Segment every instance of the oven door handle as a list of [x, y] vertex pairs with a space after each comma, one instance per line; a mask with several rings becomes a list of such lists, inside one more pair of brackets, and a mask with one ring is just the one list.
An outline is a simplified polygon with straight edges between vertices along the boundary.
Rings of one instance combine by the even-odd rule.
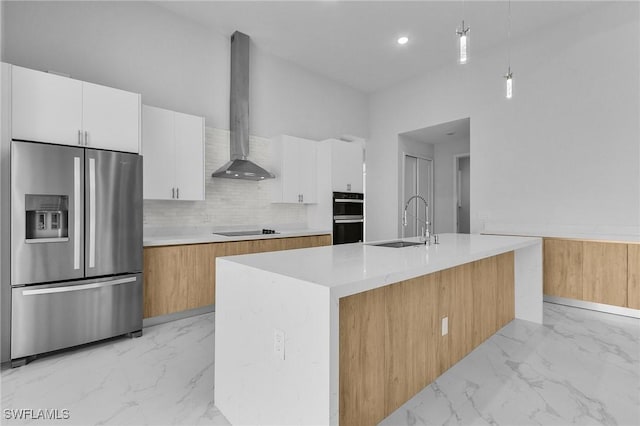
[[357, 199], [334, 199], [334, 202], [337, 203], [352, 203], [363, 204], [364, 202], [363, 200]]
[[358, 223], [363, 223], [364, 221], [364, 219], [338, 219], [334, 220], [334, 223], [339, 224]]

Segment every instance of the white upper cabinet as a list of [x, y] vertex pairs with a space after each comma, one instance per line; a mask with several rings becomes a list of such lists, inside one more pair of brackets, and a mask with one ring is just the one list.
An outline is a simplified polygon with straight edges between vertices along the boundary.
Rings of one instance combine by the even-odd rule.
[[272, 157], [272, 165], [270, 170], [277, 176], [272, 182], [272, 202], [281, 203], [298, 203], [311, 204], [317, 202], [317, 190], [316, 186], [317, 172], [316, 162], [317, 148], [317, 142], [311, 140], [284, 135], [271, 139]]
[[79, 144], [81, 139], [82, 123], [82, 82], [53, 74], [12, 66], [12, 138], [31, 141], [37, 141], [61, 144]]
[[347, 142], [336, 139], [331, 139], [331, 156], [332, 187], [333, 191], [342, 192], [350, 192], [363, 193], [363, 144], [357, 141], [351, 142]]
[[142, 150], [144, 158], [143, 181], [143, 198], [161, 200], [205, 200], [204, 177], [204, 118], [149, 106], [143, 104], [142, 111]]
[[204, 118], [176, 112], [174, 116], [175, 130], [175, 154], [176, 170], [175, 168], [176, 186], [179, 191], [179, 199], [184, 200], [205, 200], [204, 177]]
[[140, 152], [140, 95], [117, 89], [85, 82], [83, 86], [83, 124], [85, 143], [88, 147], [108, 149], [117, 151]]
[[26, 140], [69, 145], [79, 145], [95, 148], [138, 153], [140, 149], [140, 95], [133, 93], [81, 81], [57, 75], [16, 66], [12, 66], [12, 138]]

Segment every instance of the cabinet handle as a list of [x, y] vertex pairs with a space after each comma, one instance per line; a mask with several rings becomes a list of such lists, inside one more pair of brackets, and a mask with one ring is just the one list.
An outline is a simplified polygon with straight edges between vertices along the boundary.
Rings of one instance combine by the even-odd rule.
[[172, 199], [175, 199], [175, 188], [172, 188]]
[[82, 141], [82, 134], [81, 130], [78, 130], [78, 145], [82, 145], [83, 144]]
[[301, 197], [301, 202], [304, 202], [304, 194], [301, 194], [300, 199]]
[[85, 131], [84, 134], [84, 145], [88, 147], [89, 141], [88, 131]]
[[176, 188], [176, 198], [179, 199], [179, 188]]

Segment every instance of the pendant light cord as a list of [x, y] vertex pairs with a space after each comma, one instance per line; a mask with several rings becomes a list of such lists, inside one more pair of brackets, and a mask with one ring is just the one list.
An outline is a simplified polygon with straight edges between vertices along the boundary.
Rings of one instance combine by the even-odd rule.
[[508, 62], [509, 72], [510, 70], [510, 61], [511, 57], [510, 50], [511, 27], [511, 0], [508, 0], [508, 41], [507, 45], [508, 55]]

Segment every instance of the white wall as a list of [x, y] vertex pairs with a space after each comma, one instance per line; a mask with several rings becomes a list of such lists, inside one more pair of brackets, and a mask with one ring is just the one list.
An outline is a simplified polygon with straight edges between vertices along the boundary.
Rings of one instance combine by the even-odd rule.
[[[149, 2], [92, 1], [88, 2], [49, 2], [1, 1], [2, 21], [2, 61], [39, 70], [52, 70], [69, 74], [78, 79], [141, 93], [143, 103], [206, 117], [207, 128], [229, 129], [229, 34], [221, 34], [193, 23]], [[251, 70], [250, 128], [253, 135], [268, 137], [283, 133], [319, 140], [344, 134], [367, 136], [367, 98], [364, 94], [338, 83], [326, 79], [281, 59], [265, 54], [252, 45]], [[301, 217], [306, 219], [304, 208], [296, 205], [272, 205], [265, 199], [261, 184], [254, 182], [233, 182], [209, 178], [211, 170], [224, 155], [224, 147], [213, 142], [225, 140], [223, 131], [218, 138], [209, 138], [207, 153], [217, 152], [212, 158], [207, 158], [207, 201], [195, 203], [146, 201], [144, 206], [147, 225], [180, 225], [184, 223], [218, 226], [238, 225], [237, 220], [243, 220], [247, 224], [280, 224], [284, 220], [298, 223]], [[2, 362], [8, 358], [8, 333], [2, 332]], [[0, 293], [3, 301], [10, 300], [9, 288], [3, 280]], [[4, 329], [9, 323], [8, 310], [3, 310], [1, 321]], [[8, 164], [8, 154], [2, 152], [2, 165]], [[236, 216], [229, 212], [235, 208], [240, 213]], [[7, 263], [2, 261], [2, 270], [8, 270]], [[254, 138], [254, 143], [260, 144], [260, 138]]]
[[465, 137], [432, 144], [434, 145], [434, 205], [435, 209], [434, 216], [434, 233], [447, 233], [456, 232], [455, 213], [456, 208], [454, 202], [456, 194], [456, 188], [454, 187], [455, 165], [455, 156], [459, 154], [468, 154], [470, 149], [470, 143], [469, 139]]
[[[229, 114], [229, 34], [220, 34], [178, 16], [161, 7], [145, 2], [93, 1], [87, 2], [19, 2], [7, 1], [5, 6], [6, 44], [3, 61], [40, 70], [54, 70], [70, 74], [75, 78], [142, 93], [143, 103], [207, 117], [207, 126], [228, 130]], [[367, 136], [367, 99], [364, 94], [339, 83], [328, 80], [281, 59], [263, 53], [252, 43], [250, 123], [251, 134], [268, 138], [283, 133], [319, 140], [344, 134]]]
[[452, 65], [372, 96], [370, 104], [370, 135], [367, 146], [367, 210], [377, 212], [368, 218], [367, 236], [369, 240], [396, 237], [398, 216], [396, 212], [397, 199], [393, 199], [398, 183], [396, 154], [398, 133], [466, 117], [471, 117], [471, 232], [509, 227], [514, 230], [536, 229], [543, 232], [579, 231], [592, 234], [617, 233], [640, 234], [640, 84], [640, 51], [639, 4], [635, 2], [606, 2], [591, 12], [512, 43], [512, 69], [514, 73], [514, 98], [508, 102], [503, 96], [503, 80], [500, 76], [506, 71], [506, 54], [504, 46], [497, 50], [476, 53], [471, 63], [464, 67]]

